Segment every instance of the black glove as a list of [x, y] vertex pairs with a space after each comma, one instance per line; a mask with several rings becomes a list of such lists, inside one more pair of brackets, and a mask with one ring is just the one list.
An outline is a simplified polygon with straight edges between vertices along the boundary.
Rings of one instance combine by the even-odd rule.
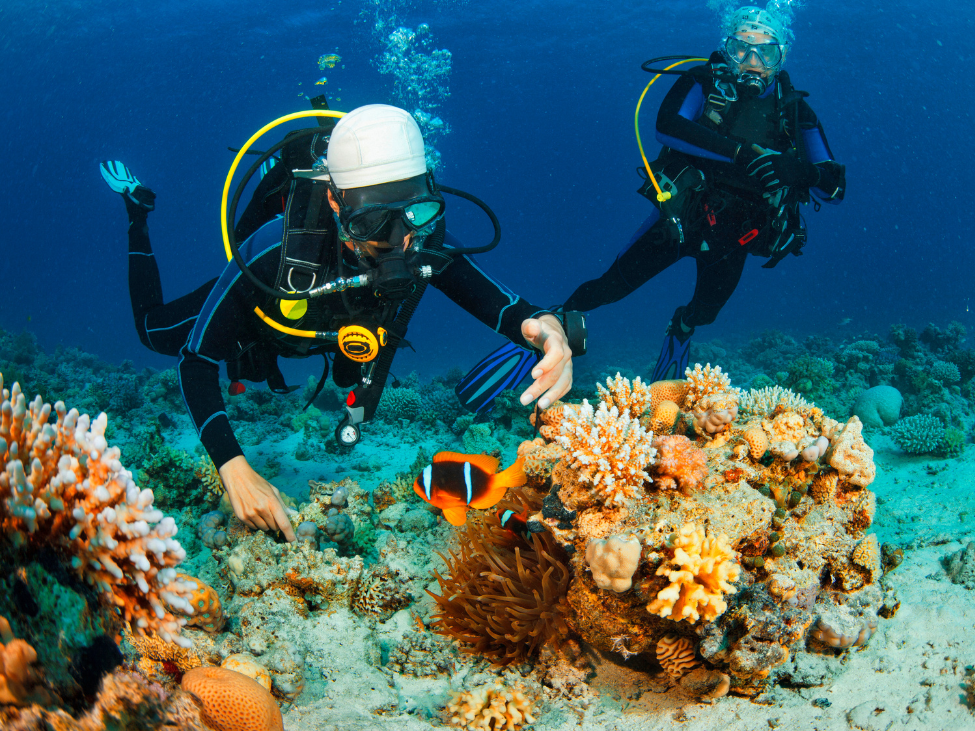
[[757, 179], [769, 194], [785, 187], [806, 189], [814, 187], [820, 181], [820, 171], [814, 164], [803, 162], [792, 156], [772, 151], [768, 151], [754, 157], [747, 162], [746, 171], [749, 175]]

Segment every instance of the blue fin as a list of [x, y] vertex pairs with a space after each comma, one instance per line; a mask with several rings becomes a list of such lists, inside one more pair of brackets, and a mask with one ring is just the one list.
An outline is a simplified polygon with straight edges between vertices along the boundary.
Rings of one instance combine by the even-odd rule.
[[651, 382], [683, 378], [689, 362], [690, 338], [682, 342], [675, 336], [668, 334], [665, 338], [655, 367], [651, 377]]
[[491, 410], [495, 398], [506, 389], [515, 388], [531, 371], [540, 360], [540, 356], [536, 351], [527, 349], [508, 342], [480, 361], [455, 387], [455, 391], [462, 405], [471, 412], [479, 413]]

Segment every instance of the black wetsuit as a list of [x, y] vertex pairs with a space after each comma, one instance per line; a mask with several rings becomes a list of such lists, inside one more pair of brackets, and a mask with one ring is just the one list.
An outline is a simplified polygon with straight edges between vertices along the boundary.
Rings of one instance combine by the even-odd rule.
[[[235, 262], [228, 262], [221, 275], [181, 298], [164, 304], [159, 272], [150, 247], [145, 211], [126, 199], [129, 216], [129, 287], [136, 327], [143, 344], [161, 354], [179, 356], [178, 373], [184, 400], [202, 442], [217, 468], [242, 452], [230, 426], [218, 380], [221, 361], [236, 369], [236, 377], [257, 381], [280, 379], [277, 356], [300, 357], [327, 353], [333, 360], [333, 380], [342, 387], [352, 387], [359, 379], [361, 366], [342, 355], [334, 344], [283, 335], [261, 321], [254, 312], [255, 305], [270, 310], [265, 298], [242, 274]], [[469, 256], [451, 256], [433, 251], [421, 256], [434, 269], [430, 283], [483, 323], [521, 346], [532, 347], [521, 336], [521, 321], [548, 312], [522, 299], [490, 276]], [[287, 324], [292, 328], [324, 331], [379, 315], [377, 301], [369, 287], [315, 298], [304, 318]], [[257, 229], [239, 248], [252, 271], [264, 282], [273, 287], [281, 259], [283, 217], [277, 216]], [[322, 218], [327, 224], [323, 250], [328, 261], [323, 269], [333, 279], [338, 276], [336, 230], [330, 211]], [[346, 277], [358, 272], [355, 255], [342, 245]], [[462, 248], [459, 242], [446, 232], [443, 248]], [[251, 207], [241, 220], [250, 217]], [[350, 317], [349, 308], [358, 312]]]
[[[834, 161], [818, 118], [804, 99], [791, 96], [793, 106], [783, 109], [783, 89], [792, 88], [784, 71], [761, 97], [741, 98], [714, 113], [708, 97], [714, 90], [711, 66], [722, 61], [720, 55], [713, 54], [708, 64], [678, 79], [661, 104], [656, 123], [657, 140], [665, 145], [657, 162], [674, 166], [689, 165], [704, 173], [703, 190], [687, 193], [681, 204], [680, 229], [655, 208], [602, 276], [579, 286], [565, 302], [564, 309], [587, 311], [620, 300], [684, 257], [694, 257], [698, 271], [692, 300], [675, 314], [685, 326], [683, 336], [689, 337], [695, 326], [712, 323], [737, 286], [748, 254], [768, 255], [773, 216], [777, 211], [763, 198], [760, 183], [746, 173], [744, 165], [733, 162], [739, 145], [755, 144], [787, 154], [803, 153], [820, 170], [820, 181], [812, 191], [818, 200], [837, 204], [843, 197], [846, 179], [843, 167]], [[793, 191], [794, 201], [806, 202], [810, 191]], [[640, 192], [654, 193], [647, 183]]]

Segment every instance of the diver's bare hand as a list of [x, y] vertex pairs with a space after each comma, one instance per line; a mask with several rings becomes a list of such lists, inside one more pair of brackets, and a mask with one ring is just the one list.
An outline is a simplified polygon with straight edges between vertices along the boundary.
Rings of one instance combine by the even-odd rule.
[[262, 530], [280, 530], [290, 543], [296, 540], [295, 532], [288, 518], [287, 508], [282, 501], [278, 490], [252, 469], [245, 457], [241, 455], [231, 459], [218, 469], [236, 515], [241, 521], [251, 527]]
[[521, 395], [520, 402], [525, 405], [538, 398], [538, 408], [545, 409], [571, 389], [572, 383], [572, 353], [569, 347], [565, 333], [559, 320], [552, 315], [544, 315], [536, 319], [527, 319], [521, 324], [522, 336], [545, 354], [531, 372], [534, 383]]

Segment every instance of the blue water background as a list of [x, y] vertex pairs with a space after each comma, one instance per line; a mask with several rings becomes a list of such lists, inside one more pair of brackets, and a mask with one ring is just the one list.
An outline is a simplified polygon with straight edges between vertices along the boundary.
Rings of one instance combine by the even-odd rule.
[[[221, 187], [233, 156], [227, 150], [279, 115], [307, 108], [303, 95], [315, 96], [320, 54], [341, 53], [343, 66], [326, 72], [334, 108], [347, 110], [364, 103], [391, 102], [391, 79], [381, 76], [372, 62], [379, 50], [368, 23], [356, 22], [365, 2], [277, 3], [214, 0], [126, 3], [87, 0], [83, 2], [5, 2], [0, 9], [0, 155], [5, 173], [0, 179], [0, 328], [35, 331], [43, 346], [77, 346], [111, 360], [165, 367], [173, 361], [147, 352], [135, 335], [128, 303], [125, 210], [97, 173], [100, 159], [122, 159], [160, 196], [149, 226], [168, 299], [184, 293], [217, 274], [225, 262], [218, 226]], [[812, 2], [798, 10], [787, 68], [823, 121], [835, 156], [849, 167], [846, 203], [807, 214], [811, 239], [802, 258], [789, 258], [770, 272], [752, 257], [737, 292], [714, 325], [700, 330], [700, 338], [732, 338], [772, 327], [802, 334], [885, 331], [890, 324], [960, 321], [971, 327], [973, 252], [973, 93], [970, 81], [975, 4]], [[656, 54], [709, 53], [719, 40], [717, 19], [702, 3], [437, 2], [426, 0], [402, 14], [406, 24], [430, 23], [437, 46], [453, 52], [452, 94], [439, 111], [454, 130], [439, 143], [445, 165], [440, 179], [483, 197], [496, 210], [505, 231], [502, 246], [479, 261], [518, 292], [543, 305], [561, 301], [582, 281], [602, 273], [651, 209], [637, 193], [639, 157], [633, 134], [634, 105], [648, 78], [639, 63]], [[692, 295], [693, 263], [686, 259], [635, 294], [591, 317], [591, 353], [604, 362], [652, 363], [669, 314]], [[450, 365], [469, 366], [501, 340], [435, 292], [428, 294], [409, 332], [419, 354], [403, 353], [393, 371], [441, 372]], [[474, 245], [490, 236], [483, 219], [451, 201], [450, 227]], [[663, 79], [646, 98], [641, 129], [653, 157], [653, 117], [670, 81]]]

